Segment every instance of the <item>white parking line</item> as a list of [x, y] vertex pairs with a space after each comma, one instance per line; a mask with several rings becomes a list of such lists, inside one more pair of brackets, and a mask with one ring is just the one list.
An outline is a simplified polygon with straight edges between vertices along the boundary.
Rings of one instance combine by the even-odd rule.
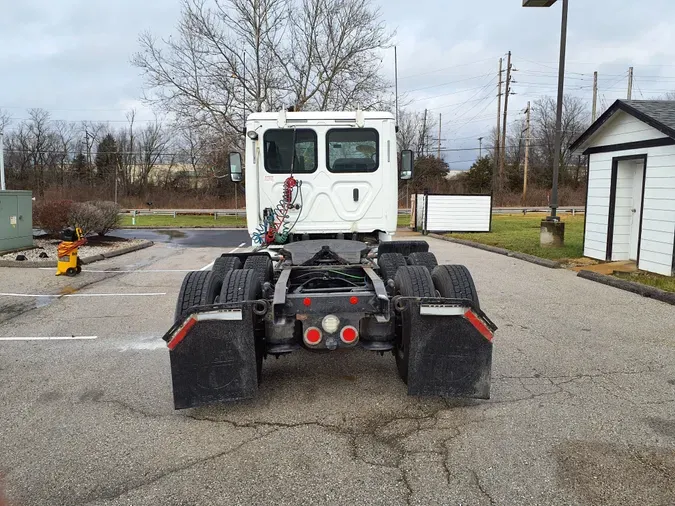
[[100, 293], [102, 294], [94, 293], [86, 293], [64, 294], [30, 294], [8, 293], [0, 293], [0, 296], [33, 298], [38, 297], [58, 298], [67, 297], [130, 297], [153, 296], [163, 296], [167, 294], [165, 293]]
[[0, 337], [0, 341], [30, 341], [53, 340], [90, 340], [97, 339], [98, 336], [51, 336], [47, 337]]
[[[241, 243], [240, 245], [229, 252], [228, 251], [229, 254], [237, 252], [240, 249], [246, 246], [246, 243]], [[201, 268], [200, 271], [206, 271], [211, 269], [215, 262], [211, 262], [211, 263]]]

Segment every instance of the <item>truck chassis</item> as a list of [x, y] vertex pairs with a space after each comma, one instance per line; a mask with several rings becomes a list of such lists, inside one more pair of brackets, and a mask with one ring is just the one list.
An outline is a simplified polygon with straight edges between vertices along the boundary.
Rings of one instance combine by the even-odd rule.
[[493, 337], [496, 327], [481, 310], [474, 283], [468, 270], [459, 264], [438, 266], [425, 241], [399, 241], [370, 245], [360, 241], [337, 239], [320, 239], [293, 242], [269, 251], [223, 255], [216, 260], [211, 271], [194, 271], [185, 276], [178, 299], [174, 324], [164, 337], [170, 352], [175, 409], [190, 408], [212, 403], [234, 401], [254, 397], [260, 384], [263, 360], [270, 355], [278, 357], [302, 349], [327, 352], [341, 348], [359, 347], [382, 354], [389, 351], [394, 355], [399, 375], [407, 385], [409, 395], [426, 396], [489, 398]]

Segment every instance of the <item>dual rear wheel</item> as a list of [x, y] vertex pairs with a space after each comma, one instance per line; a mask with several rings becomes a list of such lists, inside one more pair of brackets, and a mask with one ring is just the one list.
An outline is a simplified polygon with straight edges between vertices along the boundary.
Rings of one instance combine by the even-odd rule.
[[[479, 298], [471, 274], [465, 266], [459, 265], [437, 265], [430, 269], [431, 259], [427, 257], [430, 253], [424, 253], [425, 258], [418, 259], [427, 265], [412, 265], [399, 267], [395, 276], [395, 294], [404, 297], [427, 298], [438, 297], [456, 299], [466, 299], [472, 302], [475, 308], [479, 309]], [[415, 331], [411, 324], [411, 308], [404, 308], [396, 317], [396, 336], [394, 352], [399, 376], [407, 384], [408, 378], [410, 343]], [[411, 255], [423, 255], [414, 253]]]

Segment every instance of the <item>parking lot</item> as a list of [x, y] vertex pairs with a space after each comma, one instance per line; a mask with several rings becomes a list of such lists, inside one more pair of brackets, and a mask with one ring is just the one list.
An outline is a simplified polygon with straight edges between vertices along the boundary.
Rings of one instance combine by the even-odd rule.
[[[449, 401], [408, 397], [391, 356], [358, 351], [321, 354], [300, 352], [286, 358], [265, 360], [261, 390], [254, 401], [174, 412], [168, 352], [160, 337], [172, 323], [176, 297], [186, 271], [204, 268], [218, 255], [241, 244], [235, 236], [224, 248], [197, 248], [163, 242], [147, 249], [87, 266], [77, 278], [56, 278], [52, 270], [0, 268], [0, 478], [13, 505], [371, 504], [554, 505], [669, 505], [675, 503], [675, 312], [674, 307], [576, 277], [571, 271], [548, 269], [506, 257], [429, 238], [440, 263], [462, 263], [472, 270], [485, 312], [497, 325], [491, 401]], [[67, 340], [23, 340], [72, 336]]]

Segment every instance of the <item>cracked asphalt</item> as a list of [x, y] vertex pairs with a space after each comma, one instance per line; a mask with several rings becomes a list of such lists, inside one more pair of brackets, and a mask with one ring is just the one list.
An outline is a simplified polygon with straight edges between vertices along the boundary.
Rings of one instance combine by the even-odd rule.
[[167, 295], [130, 297], [17, 298], [0, 296], [0, 337], [96, 335], [95, 341], [0, 341], [0, 477], [11, 505], [233, 505], [237, 504], [528, 505], [671, 505], [675, 503], [675, 309], [671, 306], [576, 277], [571, 271], [553, 270], [464, 246], [428, 239], [440, 263], [462, 263], [472, 270], [485, 312], [501, 329], [496, 333], [491, 401], [410, 398], [397, 376], [393, 357], [358, 351], [323, 354], [298, 353], [286, 358], [266, 360], [259, 397], [252, 401], [181, 411], [173, 411], [168, 353], [159, 338], [170, 325], [183, 272], [168, 271], [202, 268], [224, 249], [188, 248], [166, 244], [87, 266], [87, 270], [128, 271], [134, 272], [84, 272], [76, 278], [56, 278], [50, 270], [0, 269], [0, 292], [42, 294], [163, 293]]

